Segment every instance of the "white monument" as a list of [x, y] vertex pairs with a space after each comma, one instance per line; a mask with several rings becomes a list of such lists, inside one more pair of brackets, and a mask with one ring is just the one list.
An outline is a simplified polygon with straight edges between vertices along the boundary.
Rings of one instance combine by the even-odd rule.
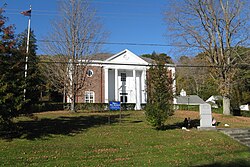
[[202, 104], [201, 103], [199, 107], [200, 115], [200, 126], [198, 128], [202, 130], [211, 130], [215, 129], [215, 126], [212, 126], [212, 118], [211, 105], [206, 103]]

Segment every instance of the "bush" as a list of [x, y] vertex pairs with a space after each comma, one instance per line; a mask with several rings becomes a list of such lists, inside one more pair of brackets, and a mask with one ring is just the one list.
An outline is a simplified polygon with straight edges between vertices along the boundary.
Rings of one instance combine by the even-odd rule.
[[108, 105], [107, 103], [77, 103], [76, 106], [76, 110], [81, 110], [86, 111], [84, 110], [93, 111], [101, 112], [109, 110]]
[[241, 115], [245, 117], [250, 117], [250, 111], [241, 111]]
[[199, 105], [193, 105], [179, 104], [175, 104], [174, 107], [175, 109], [180, 110], [186, 110], [195, 111], [199, 111]]
[[233, 111], [232, 112], [233, 116], [241, 116], [241, 110], [239, 108], [235, 108], [231, 110]]
[[32, 105], [30, 109], [29, 109], [31, 113], [39, 112], [52, 111], [64, 110], [64, 103], [47, 102], [39, 102], [41, 103], [34, 104]]
[[135, 103], [122, 103], [121, 106], [121, 110], [123, 111], [134, 110], [135, 108]]
[[162, 107], [158, 106], [158, 104], [156, 103], [154, 104], [147, 104], [145, 108], [146, 112], [146, 118], [149, 123], [157, 129], [161, 129], [164, 125], [164, 121], [165, 122], [167, 118], [170, 114], [168, 109], [163, 109]]
[[221, 107], [217, 108], [212, 108], [212, 112], [214, 113], [223, 114], [223, 108]]

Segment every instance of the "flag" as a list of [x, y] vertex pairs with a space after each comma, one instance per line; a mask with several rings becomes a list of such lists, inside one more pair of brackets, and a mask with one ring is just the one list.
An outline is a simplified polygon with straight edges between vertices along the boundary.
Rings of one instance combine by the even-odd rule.
[[31, 10], [29, 10], [21, 12], [21, 14], [23, 14], [25, 16], [31, 16]]

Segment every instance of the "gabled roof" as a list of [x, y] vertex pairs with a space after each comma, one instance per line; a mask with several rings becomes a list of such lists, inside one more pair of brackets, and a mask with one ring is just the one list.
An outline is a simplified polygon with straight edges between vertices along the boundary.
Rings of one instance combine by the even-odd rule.
[[[145, 65], [154, 64], [155, 62], [153, 59], [139, 56], [136, 55], [127, 49], [124, 50], [116, 54], [106, 53], [99, 53], [94, 55], [90, 57], [92, 61], [105, 61], [107, 63], [112, 63], [129, 64], [136, 64]], [[168, 66], [174, 66], [174, 64], [165, 64]]]
[[181, 104], [196, 105], [203, 104], [206, 102], [197, 95], [190, 95], [188, 96], [178, 96], [176, 97], [177, 101], [177, 104]]
[[136, 55], [127, 49], [124, 50], [118, 53], [107, 59], [105, 60], [108, 62], [114, 63], [129, 64], [141, 64], [148, 65], [149, 63], [140, 57]]

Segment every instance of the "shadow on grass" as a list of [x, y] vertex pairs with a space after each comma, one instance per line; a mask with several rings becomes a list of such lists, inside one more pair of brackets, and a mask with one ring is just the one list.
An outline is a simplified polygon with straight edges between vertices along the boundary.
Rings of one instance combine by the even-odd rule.
[[212, 164], [203, 165], [193, 166], [194, 167], [249, 167], [250, 165], [250, 160], [246, 160], [240, 159], [241, 160], [236, 160], [231, 162], [225, 163], [221, 162], [220, 164], [220, 162], [216, 162]]
[[[72, 136], [77, 133], [87, 130], [88, 128], [101, 126], [102, 125], [111, 124], [119, 122], [119, 115], [92, 115], [88, 116], [82, 116], [68, 117], [64, 116], [53, 119], [48, 118], [44, 118], [39, 120], [23, 121], [19, 121], [13, 125], [17, 128], [13, 128], [16, 130], [6, 131], [1, 131], [0, 134], [0, 138], [5, 139], [11, 141], [12, 139], [19, 138], [31, 140], [47, 137], [51, 137], [51, 135], [65, 135]], [[122, 117], [126, 117], [130, 115], [128, 114], [123, 114]]]
[[130, 123], [142, 123], [144, 121], [138, 120], [136, 121], [130, 121]]
[[166, 130], [181, 129], [183, 127], [185, 127], [188, 129], [195, 128], [200, 125], [200, 120], [198, 119], [193, 119], [195, 120], [191, 120], [190, 125], [186, 127], [187, 126], [185, 126], [184, 122], [179, 122], [172, 124], [165, 125], [162, 130]]

